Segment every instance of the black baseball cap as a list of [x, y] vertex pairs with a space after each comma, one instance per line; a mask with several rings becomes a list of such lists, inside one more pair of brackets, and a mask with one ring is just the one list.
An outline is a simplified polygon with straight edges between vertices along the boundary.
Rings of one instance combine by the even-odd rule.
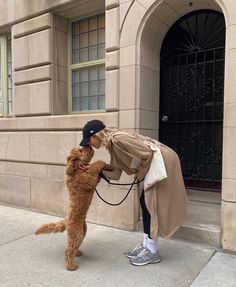
[[100, 131], [105, 128], [105, 126], [103, 122], [99, 120], [92, 120], [88, 122], [87, 122], [83, 128], [82, 134], [83, 132], [83, 138], [81, 142], [80, 141], [80, 146], [84, 147], [88, 145], [89, 145], [89, 141], [90, 137]]

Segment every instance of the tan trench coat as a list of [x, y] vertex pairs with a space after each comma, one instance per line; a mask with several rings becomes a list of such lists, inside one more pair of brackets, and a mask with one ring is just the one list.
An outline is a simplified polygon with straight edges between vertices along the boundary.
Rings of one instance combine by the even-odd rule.
[[139, 179], [143, 179], [150, 166], [153, 153], [151, 150], [143, 141], [149, 141], [153, 142], [159, 146], [163, 157], [167, 174], [167, 178], [155, 184], [150, 188], [145, 191], [145, 202], [151, 217], [151, 225], [150, 227], [152, 239], [157, 239], [159, 231], [163, 237], [169, 238], [184, 222], [186, 218], [186, 194], [179, 159], [176, 153], [168, 147], [150, 138], [135, 134], [130, 134], [122, 131], [118, 131], [109, 136], [108, 143], [106, 147], [110, 154], [111, 158], [110, 164], [114, 167], [114, 171], [110, 172], [104, 172], [108, 178], [118, 180], [120, 177], [123, 170], [129, 175], [136, 174]]

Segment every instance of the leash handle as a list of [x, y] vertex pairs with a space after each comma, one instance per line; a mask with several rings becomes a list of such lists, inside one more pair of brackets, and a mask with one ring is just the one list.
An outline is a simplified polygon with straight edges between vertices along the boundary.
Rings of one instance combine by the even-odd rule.
[[[136, 184], [140, 182], [141, 181], [137, 181], [136, 183], [136, 178], [137, 180], [136, 176], [128, 191], [124, 198], [119, 202], [117, 203], [111, 203], [102, 198], [98, 192], [96, 188], [95, 189], [96, 193], [101, 200], [107, 204], [111, 206], [118, 206], [123, 203], [128, 196], [131, 190], [135, 183]], [[127, 185], [128, 184], [124, 184], [122, 185]], [[121, 185], [123, 184], [119, 184]], [[129, 183], [128, 185], [130, 185]]]

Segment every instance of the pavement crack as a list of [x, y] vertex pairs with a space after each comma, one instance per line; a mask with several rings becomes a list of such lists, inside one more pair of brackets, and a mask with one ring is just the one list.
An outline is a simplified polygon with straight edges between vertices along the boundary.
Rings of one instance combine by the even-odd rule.
[[1, 247], [8, 244], [16, 241], [27, 237], [35, 233], [30, 233], [25, 235], [14, 239], [1, 244], [0, 243], [0, 247]]

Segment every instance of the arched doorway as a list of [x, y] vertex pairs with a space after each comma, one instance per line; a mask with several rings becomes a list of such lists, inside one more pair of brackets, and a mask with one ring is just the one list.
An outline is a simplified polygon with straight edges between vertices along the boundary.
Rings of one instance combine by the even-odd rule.
[[159, 137], [160, 141], [173, 148], [180, 156], [185, 183], [187, 188], [217, 191], [221, 191], [222, 169], [223, 118], [224, 73], [225, 29], [225, 22], [222, 14], [212, 10], [199, 10], [188, 14], [177, 21], [168, 32], [162, 44], [161, 52], [160, 97], [160, 133]]

